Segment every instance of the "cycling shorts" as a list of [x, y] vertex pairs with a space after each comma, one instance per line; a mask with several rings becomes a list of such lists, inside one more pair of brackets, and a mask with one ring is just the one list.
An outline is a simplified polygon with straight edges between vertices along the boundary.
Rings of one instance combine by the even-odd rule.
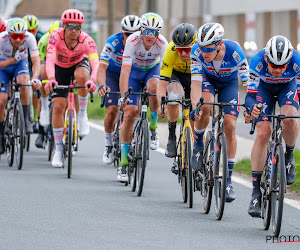
[[[119, 83], [120, 73], [115, 72], [109, 69], [107, 69], [106, 72], [106, 85], [114, 92], [119, 92]], [[118, 105], [118, 101], [120, 97], [120, 94], [107, 94], [106, 98], [105, 99], [105, 106], [106, 108], [113, 105]]]
[[185, 97], [186, 99], [190, 99], [191, 85], [191, 74], [189, 73], [184, 73], [174, 70], [173, 69], [171, 77], [169, 82], [179, 82], [179, 84], [181, 84], [183, 88], [185, 93]]

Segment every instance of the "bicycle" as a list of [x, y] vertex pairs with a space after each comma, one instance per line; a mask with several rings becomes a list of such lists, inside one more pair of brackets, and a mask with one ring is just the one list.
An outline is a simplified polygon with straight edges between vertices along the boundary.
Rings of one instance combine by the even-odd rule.
[[[272, 117], [272, 127], [271, 138], [267, 148], [266, 161], [264, 166], [260, 188], [262, 192], [261, 201], [262, 206], [261, 209], [262, 214], [263, 226], [264, 230], [268, 230], [272, 220], [272, 228], [273, 234], [276, 238], [280, 233], [282, 218], [283, 210], [284, 194], [286, 191], [286, 172], [284, 152], [282, 144], [282, 120], [289, 118], [295, 119], [299, 119], [300, 116], [295, 116], [275, 115], [275, 105], [277, 100], [276, 96], [273, 106], [273, 115], [258, 115], [264, 117]], [[254, 134], [253, 133], [255, 129], [256, 119], [252, 124], [250, 134]]]
[[164, 105], [170, 102], [174, 102], [178, 103], [183, 106], [182, 113], [182, 122], [180, 128], [180, 134], [176, 144], [176, 148], [177, 152], [179, 152], [174, 159], [173, 165], [171, 170], [174, 174], [178, 175], [178, 181], [181, 186], [183, 202], [186, 203], [188, 202], [189, 207], [192, 208], [193, 206], [194, 179], [193, 170], [190, 164], [190, 161], [192, 153], [192, 149], [194, 142], [194, 136], [192, 128], [190, 122], [190, 113], [191, 99], [169, 99], [162, 95], [161, 102], [161, 107], [162, 115], [164, 112]]
[[[65, 116], [63, 134], [63, 145], [64, 149], [63, 154], [63, 160], [65, 161], [67, 157], [68, 165], [68, 178], [71, 178], [72, 172], [72, 152], [78, 150], [78, 134], [77, 125], [76, 110], [74, 102], [74, 94], [73, 89], [85, 88], [85, 86], [76, 86], [73, 84], [73, 80], [71, 78], [71, 83], [68, 85], [59, 85], [55, 87], [58, 89], [68, 89], [67, 106], [67, 108], [65, 112]], [[91, 102], [93, 102], [93, 93], [89, 92], [90, 94]]]
[[[223, 215], [225, 204], [225, 195], [228, 173], [228, 162], [226, 138], [224, 132], [224, 107], [235, 106], [240, 106], [245, 107], [245, 104], [239, 104], [220, 102], [204, 103], [204, 98], [201, 97], [196, 109], [196, 115], [198, 115], [202, 105], [212, 105], [212, 125], [206, 136], [205, 144], [203, 154], [203, 167], [201, 171], [196, 171], [195, 176], [196, 190], [200, 191], [203, 202], [203, 209], [205, 214], [208, 214], [211, 206], [212, 194], [214, 194], [215, 204], [215, 214], [217, 220], [221, 220]], [[218, 114], [216, 115], [215, 107], [218, 107]], [[216, 134], [215, 127], [217, 123], [217, 132]]]
[[11, 87], [11, 96], [7, 103], [6, 112], [6, 116], [4, 124], [4, 144], [7, 157], [8, 164], [11, 168], [14, 162], [14, 157], [16, 161], [17, 170], [21, 170], [23, 165], [23, 154], [25, 146], [25, 139], [26, 135], [25, 130], [25, 123], [22, 106], [20, 98], [20, 87], [31, 86], [33, 84], [29, 84], [13, 83], [12, 84], [12, 80], [10, 84], [6, 84], [3, 81], [0, 85], [0, 88], [7, 86]]

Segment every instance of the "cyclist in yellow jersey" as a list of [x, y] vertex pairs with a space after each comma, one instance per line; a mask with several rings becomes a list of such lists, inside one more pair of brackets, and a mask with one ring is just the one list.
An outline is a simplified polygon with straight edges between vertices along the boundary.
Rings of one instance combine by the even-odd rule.
[[[176, 26], [172, 34], [172, 39], [167, 48], [163, 60], [163, 64], [160, 73], [160, 81], [157, 90], [157, 94], [158, 102], [161, 103], [161, 97], [168, 95], [169, 99], [179, 99], [185, 96], [185, 98], [190, 98], [191, 88], [191, 73], [190, 69], [191, 61], [190, 57], [192, 45], [195, 43], [196, 37], [196, 31], [193, 25], [187, 23], [183, 23]], [[179, 113], [179, 103], [168, 103], [163, 116], [160, 111], [158, 113], [160, 117], [165, 117], [167, 111], [168, 115], [169, 134], [167, 148], [165, 154], [168, 157], [172, 158], [176, 156], [176, 134], [175, 136], [176, 125]]]

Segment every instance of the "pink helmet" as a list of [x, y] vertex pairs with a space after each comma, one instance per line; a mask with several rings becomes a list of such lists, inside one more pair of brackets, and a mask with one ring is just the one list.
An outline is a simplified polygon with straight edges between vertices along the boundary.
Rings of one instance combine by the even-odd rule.
[[76, 9], [69, 9], [65, 11], [64, 11], [61, 17], [62, 22], [63, 24], [71, 22], [74, 23], [78, 23], [83, 24], [84, 22], [84, 16], [82, 12]]

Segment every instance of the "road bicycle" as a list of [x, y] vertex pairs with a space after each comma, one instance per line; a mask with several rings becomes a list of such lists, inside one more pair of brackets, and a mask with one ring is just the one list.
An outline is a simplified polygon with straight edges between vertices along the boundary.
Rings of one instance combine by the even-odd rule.
[[[226, 138], [224, 132], [224, 108], [227, 107], [240, 106], [245, 107], [245, 104], [239, 104], [220, 102], [204, 102], [203, 96], [201, 97], [196, 109], [196, 115], [198, 115], [202, 105], [212, 105], [212, 122], [211, 129], [207, 132], [203, 154], [203, 167], [201, 171], [196, 171], [195, 176], [195, 182], [196, 190], [200, 191], [202, 197], [204, 214], [208, 214], [211, 206], [212, 194], [214, 195], [215, 205], [215, 214], [217, 220], [221, 220], [223, 215], [225, 204], [225, 196], [228, 174], [228, 160]], [[216, 114], [215, 106], [218, 110], [218, 113]], [[216, 124], [217, 126], [217, 132], [216, 129]]]
[[171, 169], [172, 172], [178, 175], [178, 181], [181, 186], [183, 202], [186, 203], [188, 202], [189, 207], [192, 208], [193, 206], [194, 179], [193, 170], [191, 166], [190, 161], [192, 153], [192, 149], [194, 142], [194, 136], [192, 128], [190, 122], [190, 113], [191, 99], [168, 99], [167, 97], [163, 96], [161, 100], [161, 107], [162, 115], [164, 112], [164, 105], [168, 103], [173, 102], [179, 103], [183, 107], [182, 112], [182, 122], [180, 128], [180, 135], [176, 143], [176, 147], [177, 153], [179, 149], [179, 152], [174, 159], [173, 165]]

